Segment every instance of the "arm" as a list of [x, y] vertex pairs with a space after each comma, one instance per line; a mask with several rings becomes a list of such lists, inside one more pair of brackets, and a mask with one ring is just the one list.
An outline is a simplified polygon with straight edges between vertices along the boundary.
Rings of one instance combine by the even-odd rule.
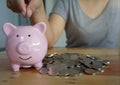
[[43, 21], [47, 24], [47, 28], [46, 35], [48, 40], [48, 44], [49, 48], [51, 47], [56, 43], [64, 29], [65, 23], [64, 19], [60, 16], [56, 14], [52, 14], [48, 20], [44, 9], [43, 2], [41, 6], [41, 7], [34, 12], [30, 19], [31, 19], [32, 24], [33, 24], [37, 23], [41, 21], [42, 23]]
[[47, 24], [47, 28], [46, 35], [48, 40], [48, 44], [49, 48], [51, 47], [56, 43], [64, 29], [65, 23], [64, 19], [60, 16], [56, 14], [52, 14], [48, 20], [47, 18], [44, 7], [43, 2], [43, 0], [7, 0], [7, 4], [8, 8], [9, 8], [13, 11], [18, 13], [22, 13], [24, 16], [29, 17], [33, 25], [34, 24], [35, 24], [39, 22], [45, 22]]

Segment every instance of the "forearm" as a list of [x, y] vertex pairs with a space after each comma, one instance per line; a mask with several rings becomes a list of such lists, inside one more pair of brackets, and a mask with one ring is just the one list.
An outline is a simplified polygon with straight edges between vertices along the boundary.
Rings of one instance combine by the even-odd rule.
[[[19, 13], [21, 13], [26, 17], [30, 18], [32, 24], [35, 24], [39, 22], [45, 22], [47, 26], [46, 35], [48, 42], [48, 46], [51, 47], [53, 46], [58, 39], [58, 35], [60, 35], [59, 30], [54, 29], [56, 28], [56, 19], [54, 20], [52, 20], [52, 25], [51, 22], [49, 22], [46, 16], [45, 10], [44, 7], [43, 0], [7, 0], [7, 6], [13, 11]], [[58, 21], [57, 23], [59, 23]]]
[[49, 48], [53, 46], [55, 42], [54, 39], [54, 34], [52, 30], [49, 22], [46, 15], [43, 3], [42, 3], [41, 7], [35, 11], [33, 15], [32, 15], [30, 19], [32, 24], [35, 24], [39, 22], [45, 22], [47, 26], [46, 35], [48, 42], [48, 46]]

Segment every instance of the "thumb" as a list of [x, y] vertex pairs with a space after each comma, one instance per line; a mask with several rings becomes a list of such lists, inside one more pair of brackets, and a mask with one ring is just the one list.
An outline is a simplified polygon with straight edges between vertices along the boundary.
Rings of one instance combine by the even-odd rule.
[[43, 0], [30, 0], [29, 4], [27, 5], [26, 12], [26, 17], [31, 17], [34, 12], [41, 7], [42, 1]]
[[15, 2], [17, 3], [16, 4], [23, 15], [25, 16], [26, 12], [26, 5], [24, 1], [25, 0], [19, 0]]

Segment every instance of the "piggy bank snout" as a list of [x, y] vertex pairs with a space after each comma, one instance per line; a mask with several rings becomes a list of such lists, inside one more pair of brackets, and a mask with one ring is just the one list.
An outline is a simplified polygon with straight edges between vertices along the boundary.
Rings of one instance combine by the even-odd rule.
[[16, 49], [19, 54], [23, 55], [27, 55], [31, 53], [32, 51], [30, 43], [24, 42], [20, 42], [17, 46], [17, 48]]

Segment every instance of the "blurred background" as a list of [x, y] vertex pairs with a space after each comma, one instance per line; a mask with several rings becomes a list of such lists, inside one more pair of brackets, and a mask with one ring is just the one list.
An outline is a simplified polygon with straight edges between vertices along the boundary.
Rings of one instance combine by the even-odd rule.
[[[5, 49], [5, 46], [6, 38], [2, 30], [2, 28], [4, 24], [4, 23], [9, 22], [17, 26], [24, 25], [30, 25], [30, 20], [28, 18], [24, 18], [21, 14], [14, 13], [9, 9], [8, 9], [6, 4], [6, 0], [0, 0], [0, 51]], [[49, 14], [52, 10], [54, 6], [54, 3], [57, 1], [55, 0], [44, 0], [46, 12], [48, 14], [46, 14], [49, 19]], [[65, 47], [66, 43], [65, 32], [63, 32], [62, 35], [59, 40], [55, 45], [54, 47]]]

